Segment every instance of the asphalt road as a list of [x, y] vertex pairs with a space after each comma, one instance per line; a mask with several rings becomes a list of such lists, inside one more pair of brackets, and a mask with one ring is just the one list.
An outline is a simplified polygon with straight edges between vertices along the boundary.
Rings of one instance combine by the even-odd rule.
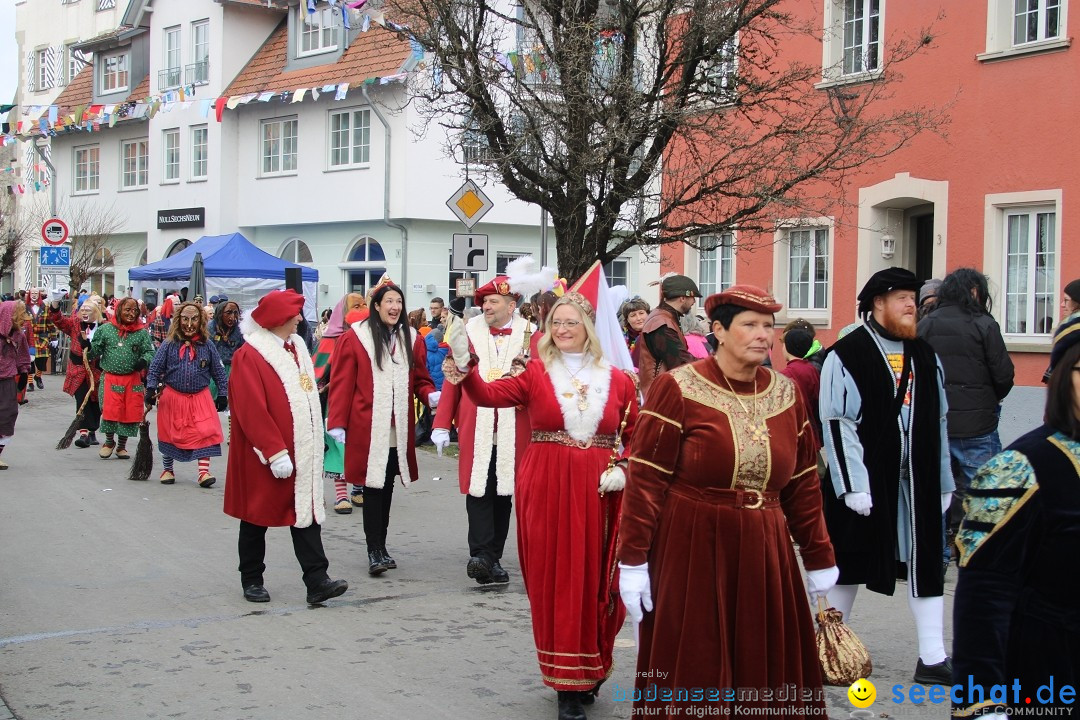
[[[259, 720], [294, 718], [555, 718], [555, 694], [541, 683], [533, 652], [529, 614], [511, 539], [504, 563], [513, 580], [505, 588], [481, 588], [466, 577], [467, 546], [464, 501], [457, 488], [456, 461], [420, 451], [421, 482], [396, 494], [388, 544], [400, 567], [378, 578], [368, 578], [360, 512], [341, 517], [328, 510], [323, 536], [332, 577], [350, 580], [349, 592], [323, 606], [309, 607], [286, 529], [269, 531], [266, 582], [273, 602], [256, 606], [242, 599], [236, 565], [237, 522], [222, 513], [225, 459], [214, 461], [219, 483], [209, 490], [195, 485], [193, 465], [177, 464], [177, 485], [161, 486], [154, 475], [145, 484], [127, 481], [128, 463], [97, 458], [95, 449], [52, 449], [73, 414], [73, 402], [60, 392], [61, 378], [46, 376], [47, 388], [32, 394], [20, 417], [15, 438], [2, 455], [11, 467], [0, 478], [0, 719], [39, 720], [252, 718]], [[862, 591], [850, 623], [872, 651], [878, 698], [889, 698], [892, 685], [910, 683], [917, 656], [915, 636], [903, 592], [889, 598]], [[1006, 442], [1039, 422], [1042, 389], [1018, 388], [1006, 404], [1001, 431]], [[635, 651], [629, 624], [617, 642], [615, 672], [608, 686], [631, 686]], [[878, 700], [874, 716], [946, 718], [947, 706], [896, 705]], [[614, 702], [609, 691], [589, 710], [589, 718], [631, 718], [630, 703]], [[830, 718], [851, 717], [845, 688], [831, 688]], [[950, 613], [955, 569], [947, 582], [946, 609]]]

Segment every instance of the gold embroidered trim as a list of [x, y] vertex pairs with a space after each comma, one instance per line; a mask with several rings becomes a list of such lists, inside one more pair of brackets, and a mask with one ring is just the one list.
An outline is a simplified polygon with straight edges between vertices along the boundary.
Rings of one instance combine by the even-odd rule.
[[573, 657], [578, 657], [601, 658], [600, 654], [574, 653], [557, 652], [551, 651], [546, 651], [536, 648], [536, 652], [540, 654]]
[[1062, 443], [1060, 439], [1056, 435], [1048, 438], [1048, 442], [1058, 448], [1061, 452], [1065, 454], [1072, 464], [1077, 475], [1080, 475], [1080, 461], [1066, 445]]
[[662, 415], [650, 410], [642, 409], [639, 413], [639, 417], [643, 415], [649, 415], [657, 418], [662, 421], [677, 427], [680, 431], [684, 428], [682, 424]]
[[539, 664], [543, 667], [558, 670], [603, 670], [603, 665], [580, 665], [572, 666], [558, 665], [551, 663], [539, 661]]
[[629, 459], [630, 462], [636, 462], [648, 466], [668, 475], [673, 475], [673, 470], [668, 470], [654, 463], [635, 457], [631, 456]]
[[792, 476], [792, 480], [798, 478], [812, 471], [816, 471], [817, 467], [816, 463], [808, 467], [803, 470], [796, 473]]

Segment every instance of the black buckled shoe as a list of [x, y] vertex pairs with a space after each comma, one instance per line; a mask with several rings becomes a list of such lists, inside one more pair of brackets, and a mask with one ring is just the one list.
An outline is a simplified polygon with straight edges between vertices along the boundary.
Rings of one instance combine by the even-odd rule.
[[558, 720], [588, 720], [581, 702], [580, 693], [576, 691], [557, 691], [558, 701]]
[[259, 603], [269, 602], [271, 598], [268, 592], [262, 584], [251, 584], [243, 588], [243, 594], [245, 599], [250, 602]]
[[389, 556], [387, 551], [385, 545], [384, 545], [379, 548], [383, 563], [385, 564], [388, 569], [397, 569], [397, 564], [393, 557]]
[[485, 558], [480, 556], [471, 557], [467, 565], [467, 576], [474, 579], [480, 584], [489, 584], [493, 582], [492, 575], [493, 564]]
[[952, 678], [952, 667], [951, 658], [946, 657], [945, 661], [931, 665], [925, 665], [921, 658], [918, 660], [914, 675], [914, 682], [927, 685], [938, 685], [951, 686], [953, 681]]
[[502, 567], [499, 561], [495, 561], [491, 567], [490, 575], [492, 583], [497, 584], [507, 584], [509, 581], [509, 575]]
[[369, 566], [369, 575], [374, 576], [380, 575], [389, 568], [383, 558], [381, 552], [373, 548], [368, 550]]
[[314, 588], [309, 589], [306, 600], [308, 604], [320, 604], [328, 600], [342, 595], [348, 588], [348, 582], [342, 579], [332, 580], [328, 578]]

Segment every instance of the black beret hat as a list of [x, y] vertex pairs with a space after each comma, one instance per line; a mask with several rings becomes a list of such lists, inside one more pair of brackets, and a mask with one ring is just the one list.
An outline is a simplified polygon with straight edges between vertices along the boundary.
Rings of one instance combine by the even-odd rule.
[[906, 269], [897, 267], [890, 267], [873, 274], [859, 293], [857, 298], [859, 302], [858, 311], [861, 315], [872, 311], [874, 298], [896, 290], [907, 290], [918, 292], [923, 285], [912, 272]]
[[814, 341], [814, 336], [809, 332], [805, 330], [796, 328], [789, 331], [784, 335], [784, 341], [785, 349], [793, 356], [799, 358], [804, 358], [812, 346]]

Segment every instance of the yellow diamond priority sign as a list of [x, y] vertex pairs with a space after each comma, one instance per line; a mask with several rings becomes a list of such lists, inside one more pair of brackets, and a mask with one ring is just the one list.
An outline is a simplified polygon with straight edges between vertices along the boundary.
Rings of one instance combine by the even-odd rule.
[[492, 208], [493, 204], [478, 186], [470, 180], [466, 180], [462, 185], [448, 200], [446, 204], [458, 219], [470, 229]]

